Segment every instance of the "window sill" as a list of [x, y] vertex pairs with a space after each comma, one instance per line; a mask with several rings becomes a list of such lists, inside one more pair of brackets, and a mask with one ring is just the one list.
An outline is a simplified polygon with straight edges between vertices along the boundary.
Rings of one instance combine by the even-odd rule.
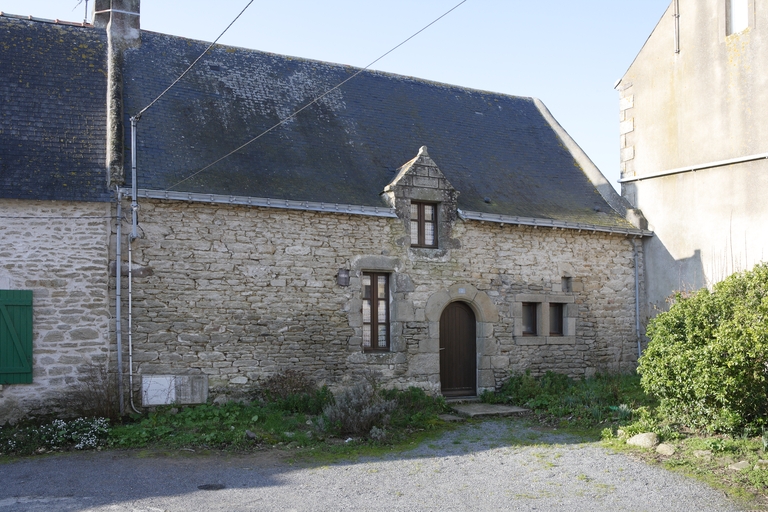
[[432, 260], [445, 258], [448, 253], [448, 250], [438, 247], [432, 247], [434, 248], [415, 246], [411, 246], [409, 247], [411, 255], [419, 258], [430, 259]]
[[526, 335], [515, 336], [516, 344], [522, 346], [532, 346], [555, 345], [569, 345], [576, 344], [576, 337], [567, 335], [538, 336]]

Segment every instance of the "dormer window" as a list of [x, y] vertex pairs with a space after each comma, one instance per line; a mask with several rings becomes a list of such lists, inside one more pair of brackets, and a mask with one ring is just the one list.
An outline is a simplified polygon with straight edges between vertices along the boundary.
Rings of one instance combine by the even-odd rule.
[[434, 248], [438, 247], [437, 232], [437, 205], [432, 203], [411, 202], [410, 231], [411, 247], [419, 247]]

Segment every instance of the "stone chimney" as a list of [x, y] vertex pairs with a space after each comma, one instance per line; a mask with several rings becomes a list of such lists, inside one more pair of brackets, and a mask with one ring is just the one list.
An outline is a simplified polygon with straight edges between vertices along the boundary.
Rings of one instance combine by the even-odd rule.
[[123, 69], [124, 51], [139, 46], [141, 41], [140, 24], [140, 0], [96, 0], [94, 10], [93, 23], [95, 27], [105, 29], [108, 37], [108, 71], [107, 104], [107, 181], [110, 188], [124, 183], [124, 148]]

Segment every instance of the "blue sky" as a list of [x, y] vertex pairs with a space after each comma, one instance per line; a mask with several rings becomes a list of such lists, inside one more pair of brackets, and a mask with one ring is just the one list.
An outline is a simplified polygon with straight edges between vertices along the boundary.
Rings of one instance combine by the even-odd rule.
[[[616, 188], [619, 176], [618, 94], [612, 86], [622, 76], [669, 5], [669, 0], [467, 0], [458, 9], [375, 65], [376, 69], [505, 94], [539, 97]], [[460, 2], [461, 0], [256, 0], [219, 43], [363, 67]], [[208, 41], [214, 40], [249, 1], [245, 0], [142, 0], [141, 21], [143, 29]], [[78, 0], [0, 0], [0, 12], [80, 22], [85, 18], [85, 3]]]

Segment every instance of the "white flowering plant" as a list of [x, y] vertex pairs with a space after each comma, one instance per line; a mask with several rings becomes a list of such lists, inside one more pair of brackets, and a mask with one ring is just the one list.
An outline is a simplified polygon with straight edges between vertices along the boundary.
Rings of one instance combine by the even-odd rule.
[[109, 431], [109, 421], [105, 418], [79, 418], [69, 421], [58, 419], [41, 425], [23, 426], [0, 426], [0, 454], [7, 455], [18, 455], [51, 451], [96, 449], [106, 444]]

